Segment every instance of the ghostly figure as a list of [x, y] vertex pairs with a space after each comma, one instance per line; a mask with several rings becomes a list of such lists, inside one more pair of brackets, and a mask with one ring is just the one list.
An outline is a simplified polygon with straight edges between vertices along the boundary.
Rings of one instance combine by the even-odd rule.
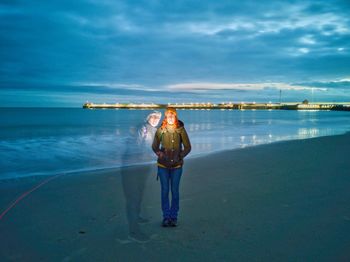
[[[139, 225], [141, 223], [145, 223], [149, 220], [140, 216], [142, 198], [147, 178], [151, 175], [152, 169], [149, 165], [133, 166], [123, 167], [121, 171], [123, 189], [126, 202], [126, 213], [129, 226], [129, 238], [138, 242], [145, 242], [150, 238], [142, 232]], [[152, 111], [146, 118], [144, 122], [135, 132], [130, 133], [126, 143], [122, 158], [124, 164], [139, 162], [147, 162], [153, 160], [153, 152], [151, 148], [151, 145], [161, 117], [161, 113], [157, 111]]]
[[146, 147], [148, 150], [151, 146], [161, 117], [161, 112], [155, 111], [154, 111], [150, 114], [149, 114], [145, 120], [145, 122], [139, 130], [138, 135], [138, 143], [146, 145]]

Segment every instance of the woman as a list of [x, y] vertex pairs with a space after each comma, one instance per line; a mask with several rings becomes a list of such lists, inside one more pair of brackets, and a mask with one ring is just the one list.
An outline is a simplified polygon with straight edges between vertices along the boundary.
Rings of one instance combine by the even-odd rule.
[[[179, 207], [179, 185], [182, 172], [183, 160], [186, 155], [190, 152], [191, 148], [190, 140], [184, 127], [184, 123], [178, 119], [176, 109], [174, 108], [167, 108], [161, 127], [158, 128], [153, 141], [152, 148], [158, 157], [157, 163], [158, 167], [158, 172], [156, 176], [160, 178], [161, 188], [161, 204], [163, 216], [162, 226], [177, 226], [177, 218]], [[169, 200], [169, 186], [170, 184], [172, 198], [170, 207]]]
[[[147, 223], [147, 219], [141, 216], [141, 205], [147, 178], [154, 170], [148, 165], [142, 165], [137, 168], [125, 167], [121, 169], [121, 175], [126, 207], [126, 213], [129, 226], [129, 239], [142, 243], [149, 241], [149, 236], [143, 233], [140, 228], [139, 223]], [[125, 149], [122, 156], [123, 165], [130, 165], [130, 163], [149, 161], [153, 158], [153, 153], [151, 149], [151, 145], [161, 118], [161, 113], [157, 111], [152, 111], [146, 118], [143, 124], [138, 128], [137, 133], [135, 131], [130, 133], [125, 143]], [[135, 157], [135, 151], [137, 154]]]

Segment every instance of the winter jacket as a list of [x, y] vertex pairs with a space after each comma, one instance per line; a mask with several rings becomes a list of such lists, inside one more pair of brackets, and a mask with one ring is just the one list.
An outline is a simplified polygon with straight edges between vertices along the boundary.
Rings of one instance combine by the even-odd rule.
[[182, 166], [184, 162], [183, 161], [184, 157], [191, 151], [191, 146], [189, 138], [187, 133], [184, 127], [184, 123], [179, 119], [179, 128], [173, 129], [159, 127], [156, 132], [152, 145], [152, 150], [158, 155], [160, 151], [164, 153], [163, 157], [158, 156], [157, 162], [160, 164], [169, 168], [175, 167], [180, 165]]

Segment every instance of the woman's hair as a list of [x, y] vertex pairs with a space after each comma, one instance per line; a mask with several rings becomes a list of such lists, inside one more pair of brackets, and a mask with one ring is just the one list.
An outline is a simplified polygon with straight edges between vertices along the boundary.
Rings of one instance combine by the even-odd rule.
[[161, 128], [163, 129], [168, 125], [167, 120], [167, 114], [170, 113], [174, 114], [175, 118], [174, 124], [175, 128], [178, 128], [179, 127], [179, 123], [176, 110], [175, 108], [170, 108], [169, 106], [165, 112], [165, 116], [162, 122]]

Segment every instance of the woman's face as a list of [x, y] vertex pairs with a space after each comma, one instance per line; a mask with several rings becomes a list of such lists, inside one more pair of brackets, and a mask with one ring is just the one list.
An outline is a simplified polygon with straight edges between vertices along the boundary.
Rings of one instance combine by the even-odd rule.
[[175, 123], [175, 115], [173, 113], [169, 112], [169, 114], [168, 112], [166, 116], [167, 118], [167, 124], [172, 125]]

